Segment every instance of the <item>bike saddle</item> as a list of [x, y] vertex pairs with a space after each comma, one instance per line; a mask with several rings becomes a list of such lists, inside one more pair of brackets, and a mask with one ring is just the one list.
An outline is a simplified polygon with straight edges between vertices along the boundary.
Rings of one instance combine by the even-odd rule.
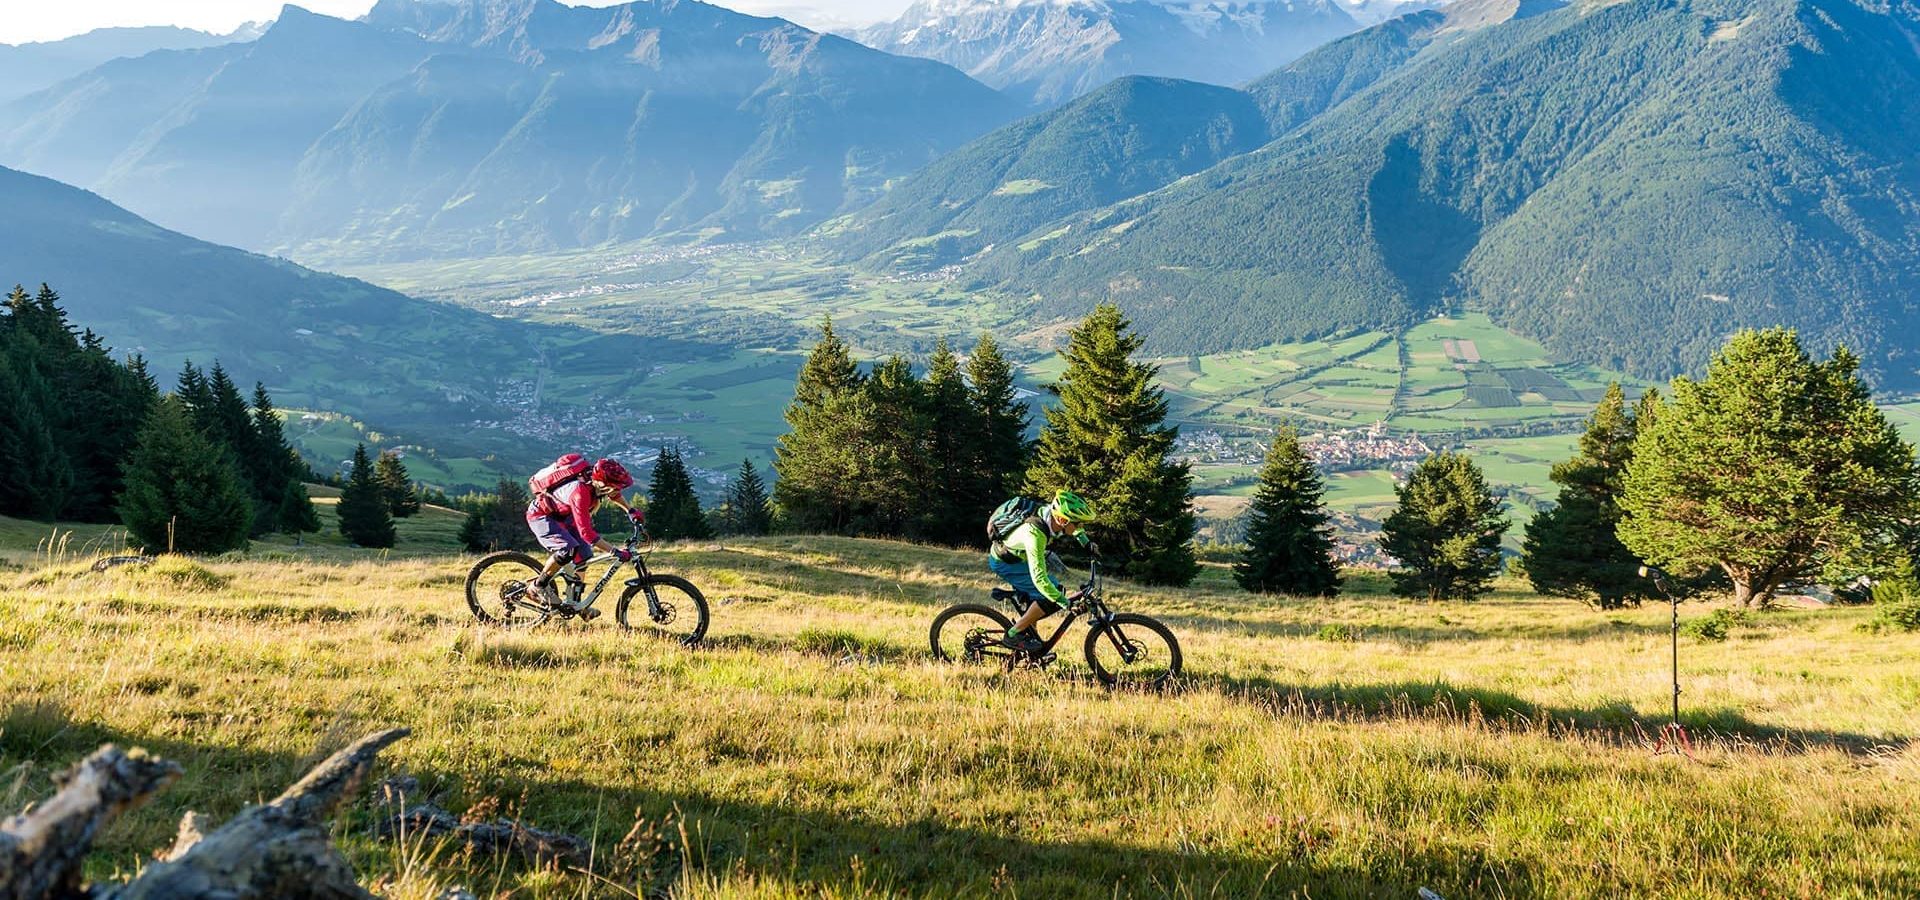
[[1013, 590], [996, 588], [991, 591], [991, 595], [994, 600], [1004, 602], [1017, 602], [1020, 597], [1019, 593]]

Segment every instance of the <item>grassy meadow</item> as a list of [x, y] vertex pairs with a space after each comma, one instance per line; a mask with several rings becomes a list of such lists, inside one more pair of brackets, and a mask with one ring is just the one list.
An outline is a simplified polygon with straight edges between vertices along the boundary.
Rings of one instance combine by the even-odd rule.
[[[129, 871], [166, 842], [186, 809], [221, 818], [277, 792], [323, 754], [368, 731], [401, 724], [415, 731], [386, 756], [455, 812], [505, 809], [533, 824], [587, 835], [597, 846], [591, 871], [531, 870], [370, 832], [371, 808], [346, 816], [337, 838], [381, 896], [426, 897], [455, 882], [490, 897], [860, 897], [1410, 897], [1423, 885], [1445, 897], [1910, 896], [1920, 892], [1920, 635], [1874, 636], [1856, 630], [1867, 610], [1789, 610], [1753, 617], [1721, 643], [1682, 637], [1683, 718], [1695, 734], [1695, 759], [1652, 755], [1644, 743], [1668, 705], [1666, 608], [1603, 612], [1505, 587], [1480, 603], [1433, 605], [1391, 599], [1380, 576], [1357, 573], [1336, 602], [1240, 594], [1217, 565], [1187, 591], [1113, 586], [1114, 606], [1164, 617], [1184, 643], [1188, 677], [1168, 694], [1114, 694], [1091, 685], [1078, 663], [1011, 674], [931, 663], [924, 631], [939, 607], [982, 597], [989, 579], [977, 554], [871, 540], [778, 537], [663, 548], [654, 566], [692, 578], [714, 603], [708, 646], [692, 651], [627, 636], [606, 621], [508, 634], [471, 625], [460, 594], [468, 559], [448, 552], [377, 556], [318, 543], [85, 575], [83, 561], [23, 549], [1, 576], [13, 587], [0, 611], [0, 799], [8, 810], [48, 795], [53, 774], [106, 740], [145, 747], [184, 763], [187, 777], [107, 834], [92, 862], [95, 875]], [[405, 524], [417, 553], [441, 540], [424, 517]], [[18, 543], [35, 527], [0, 521], [0, 539]]]

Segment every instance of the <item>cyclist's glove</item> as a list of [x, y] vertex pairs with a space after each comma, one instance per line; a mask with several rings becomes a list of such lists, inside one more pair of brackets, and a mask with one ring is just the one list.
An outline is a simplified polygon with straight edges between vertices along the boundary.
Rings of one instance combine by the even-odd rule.
[[626, 563], [631, 561], [634, 555], [632, 551], [621, 548], [613, 548], [611, 552], [614, 557], [621, 563]]
[[632, 522], [637, 525], [644, 523], [644, 513], [640, 508], [634, 507], [627, 510], [627, 515]]

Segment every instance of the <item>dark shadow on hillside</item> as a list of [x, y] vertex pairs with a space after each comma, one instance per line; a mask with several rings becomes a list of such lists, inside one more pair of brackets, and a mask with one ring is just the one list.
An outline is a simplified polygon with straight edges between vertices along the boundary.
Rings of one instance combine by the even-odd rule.
[[[1505, 691], [1456, 685], [1442, 681], [1300, 686], [1258, 677], [1201, 676], [1185, 682], [1183, 690], [1210, 689], [1245, 700], [1281, 716], [1340, 721], [1440, 720], [1510, 732], [1598, 739], [1629, 747], [1643, 744], [1668, 721], [1667, 715], [1642, 715], [1623, 705], [1579, 707], [1542, 705]], [[1842, 731], [1787, 728], [1756, 722], [1733, 709], [1688, 709], [1683, 697], [1680, 719], [1696, 743], [1781, 754], [1798, 754], [1825, 747], [1856, 755], [1903, 751], [1915, 742], [1913, 736], [1887, 738]]]
[[[782, 805], [717, 798], [700, 792], [622, 789], [550, 778], [536, 747], [500, 762], [484, 784], [465, 783], [457, 773], [401, 764], [429, 792], [456, 809], [499, 797], [514, 815], [535, 826], [573, 831], [594, 841], [597, 875], [612, 875], [623, 862], [638, 860], [640, 894], [662, 896], [685, 867], [716, 876], [729, 874], [762, 886], [787, 884], [804, 895], [844, 896], [896, 892], [935, 897], [1017, 896], [1106, 898], [1133, 894], [1188, 897], [1408, 897], [1426, 885], [1446, 896], [1533, 895], [1539, 893], [1539, 874], [1525, 860], [1493, 859], [1481, 847], [1463, 845], [1442, 851], [1403, 850], [1359, 864], [1315, 862], [1314, 850], [1337, 839], [1336, 827], [1277, 810], [1247, 810], [1248, 842], [1272, 847], [1271, 852], [1144, 849], [1125, 839], [1146, 798], [1112, 797], [1117, 840], [1041, 840], [955, 822], [950, 815], [835, 814]], [[182, 764], [187, 774], [147, 806], [131, 813], [101, 842], [100, 858], [119, 860], [166, 845], [181, 813], [192, 808], [218, 824], [258, 797], [273, 797], [318, 758], [212, 746], [68, 721], [58, 708], [17, 704], [8, 714], [0, 751], [10, 763], [28, 759], [38, 766], [30, 796], [44, 795], [47, 772], [63, 768], [106, 741], [143, 748]], [[1083, 772], [1038, 772], [1008, 789], [1038, 804], [1052, 791], [1082, 789]], [[363, 808], [346, 821], [345, 842], [367, 842], [373, 812]], [[636, 817], [649, 824], [656, 839], [633, 842], [639, 850], [629, 855], [618, 846]], [[363, 866], [381, 866], [379, 853], [357, 853]], [[707, 752], [722, 758], [745, 751], [716, 745]], [[492, 871], [493, 861], [477, 861], [474, 874]], [[388, 757], [405, 757], [404, 741]]]
[[1364, 640], [1388, 640], [1416, 644], [1494, 640], [1563, 640], [1574, 641], [1632, 635], [1644, 636], [1667, 635], [1667, 625], [1616, 620], [1564, 624], [1548, 621], [1489, 630], [1455, 625], [1377, 624], [1343, 619], [1324, 622], [1263, 622], [1232, 618], [1205, 611], [1186, 611], [1162, 614], [1150, 609], [1142, 610], [1163, 617], [1171, 624], [1227, 633], [1249, 634], [1266, 637], [1307, 638], [1316, 636], [1327, 624], [1337, 624], [1353, 630]]

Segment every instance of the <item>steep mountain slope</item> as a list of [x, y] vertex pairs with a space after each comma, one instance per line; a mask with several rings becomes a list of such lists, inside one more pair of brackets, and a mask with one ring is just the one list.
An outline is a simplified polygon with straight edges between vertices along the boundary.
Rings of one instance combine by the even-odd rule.
[[103, 28], [60, 40], [12, 45], [0, 44], [0, 106], [68, 79], [113, 59], [138, 57], [157, 50], [186, 50], [256, 39], [263, 28], [249, 24], [225, 36], [195, 30], [165, 26]]
[[921, 0], [892, 21], [858, 31], [860, 41], [889, 52], [940, 60], [1035, 106], [1053, 106], [1087, 93], [1119, 76], [1132, 75], [1164, 76], [1235, 86], [1330, 40], [1357, 30], [1361, 25], [1346, 9], [1328, 0], [1255, 0], [1251, 2], [1161, 2], [1157, 0], [1094, 0], [1003, 2], [984, 0]]
[[204, 365], [217, 356], [239, 377], [264, 379], [284, 406], [341, 409], [378, 422], [445, 422], [497, 411], [491, 398], [501, 380], [525, 369], [539, 341], [560, 336], [447, 305], [416, 300], [360, 281], [312, 271], [287, 262], [199, 241], [155, 226], [93, 194], [45, 178], [0, 168], [0, 197], [9, 213], [0, 219], [0, 278], [6, 284], [47, 282], [59, 290], [76, 324], [93, 329], [121, 352], [143, 351], [165, 373], [189, 357]]
[[1065, 106], [1004, 127], [949, 154], [894, 187], [880, 202], [824, 229], [835, 235], [838, 252], [855, 258], [883, 252], [879, 265], [921, 267], [952, 263], [987, 246], [1019, 236], [1044, 222], [1143, 193], [1265, 143], [1269, 132], [1252, 97], [1232, 89], [1170, 79], [1126, 77]]
[[567, 7], [552, 0], [384, 0], [362, 22], [344, 22], [288, 7], [264, 37], [249, 45], [118, 61], [10, 106], [0, 134], [0, 161], [71, 178], [168, 225], [244, 246], [307, 253], [352, 252], [375, 258], [553, 248], [697, 227], [744, 237], [791, 232], [876, 197], [886, 182], [1012, 117], [1012, 102], [945, 65], [891, 56], [773, 19], [754, 18], [690, 0], [641, 1], [610, 8]]
[[1140, 197], [1034, 229], [1034, 240], [1003, 244], [978, 265], [977, 274], [1071, 311], [1111, 297], [1125, 303], [1163, 350], [1210, 350], [1408, 321], [1453, 304], [1480, 307], [1558, 354], [1656, 377], [1698, 366], [1733, 327], [1779, 323], [1797, 326], [1818, 344], [1849, 343], [1888, 387], [1919, 383], [1909, 336], [1920, 323], [1920, 112], [1920, 17], [1910, 5], [1879, 12], [1842, 0], [1646, 0], [1545, 10], [1508, 1], [1508, 21], [1465, 33], [1442, 25], [1395, 51], [1393, 38], [1374, 37], [1399, 63], [1362, 52], [1348, 68], [1257, 85], [1272, 110], [1337, 101], [1347, 80], [1371, 83], [1264, 148]]

